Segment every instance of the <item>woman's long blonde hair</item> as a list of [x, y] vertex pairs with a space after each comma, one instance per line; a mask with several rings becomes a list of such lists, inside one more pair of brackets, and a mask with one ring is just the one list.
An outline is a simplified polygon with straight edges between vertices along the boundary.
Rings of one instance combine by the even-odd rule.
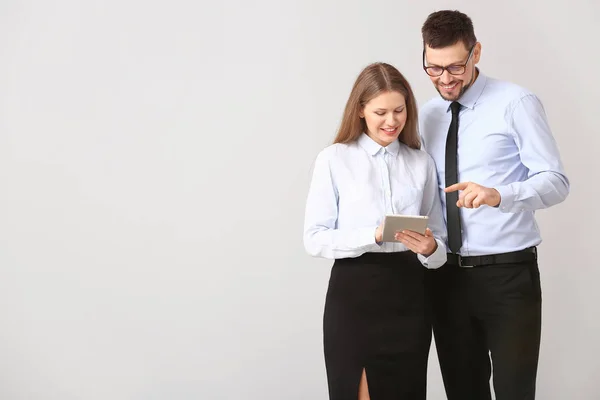
[[358, 76], [348, 99], [340, 126], [334, 143], [349, 143], [357, 140], [361, 134], [367, 132], [365, 120], [359, 116], [361, 112], [370, 100], [385, 92], [397, 92], [403, 95], [406, 103], [407, 117], [405, 125], [398, 139], [401, 142], [412, 148], [417, 149], [421, 146], [418, 133], [418, 115], [415, 97], [407, 80], [394, 66], [379, 62], [368, 65]]

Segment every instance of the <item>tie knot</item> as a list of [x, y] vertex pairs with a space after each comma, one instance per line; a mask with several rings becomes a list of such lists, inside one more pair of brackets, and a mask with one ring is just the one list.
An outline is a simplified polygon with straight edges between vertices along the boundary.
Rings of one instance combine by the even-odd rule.
[[459, 102], [453, 101], [450, 106], [453, 115], [459, 114], [458, 113], [461, 107], [461, 105]]

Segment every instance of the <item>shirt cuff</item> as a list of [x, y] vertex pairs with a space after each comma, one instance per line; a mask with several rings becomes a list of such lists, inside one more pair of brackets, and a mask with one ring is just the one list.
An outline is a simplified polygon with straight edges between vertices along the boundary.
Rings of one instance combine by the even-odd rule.
[[419, 260], [423, 266], [429, 269], [436, 269], [444, 265], [447, 261], [447, 252], [446, 247], [442, 241], [435, 239], [437, 243], [437, 248], [435, 252], [428, 257], [426, 257], [420, 254], [416, 254]]
[[513, 208], [514, 204], [515, 195], [510, 185], [500, 186], [495, 188], [499, 193], [501, 197], [500, 203], [499, 203], [498, 207], [500, 211], [506, 213], [510, 212]]
[[359, 246], [365, 248], [366, 251], [379, 249], [383, 243], [376, 243], [375, 236], [376, 228], [366, 227], [368, 228], [361, 228], [359, 235], [359, 242], [360, 242]]

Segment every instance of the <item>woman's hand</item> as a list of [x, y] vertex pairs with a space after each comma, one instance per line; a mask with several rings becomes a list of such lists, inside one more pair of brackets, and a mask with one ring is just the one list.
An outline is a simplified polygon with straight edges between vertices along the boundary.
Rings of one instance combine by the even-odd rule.
[[425, 235], [409, 230], [395, 233], [395, 238], [413, 252], [428, 257], [434, 253], [437, 249], [437, 244], [430, 229], [426, 228]]
[[376, 228], [375, 235], [375, 240], [377, 244], [383, 243], [382, 242], [383, 226], [384, 222], [382, 221], [380, 225]]

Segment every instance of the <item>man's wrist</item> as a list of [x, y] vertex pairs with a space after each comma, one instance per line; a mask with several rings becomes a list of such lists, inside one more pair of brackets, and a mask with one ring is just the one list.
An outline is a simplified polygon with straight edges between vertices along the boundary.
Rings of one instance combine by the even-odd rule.
[[496, 188], [492, 188], [492, 189], [495, 193], [496, 194], [495, 198], [497, 198], [497, 203], [491, 207], [497, 208], [499, 207], [502, 200], [502, 198], [501, 194]]

